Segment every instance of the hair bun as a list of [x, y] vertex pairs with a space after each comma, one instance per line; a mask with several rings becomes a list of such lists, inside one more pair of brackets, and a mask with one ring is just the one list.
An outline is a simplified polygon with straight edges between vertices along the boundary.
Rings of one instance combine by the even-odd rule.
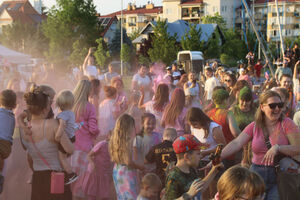
[[35, 93], [35, 92], [38, 88], [38, 86], [34, 83], [32, 84], [31, 85], [29, 91], [31, 93]]

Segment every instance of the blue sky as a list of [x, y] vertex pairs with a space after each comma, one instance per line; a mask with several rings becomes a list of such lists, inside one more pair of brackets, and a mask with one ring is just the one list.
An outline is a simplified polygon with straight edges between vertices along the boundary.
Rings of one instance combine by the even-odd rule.
[[[94, 0], [95, 5], [97, 6], [97, 10], [101, 15], [105, 15], [116, 11], [121, 10], [121, 0]], [[122, 7], [126, 8], [129, 2], [133, 3], [135, 1], [137, 6], [144, 5], [151, 0], [123, 0], [124, 2], [124, 6]], [[55, 5], [56, 1], [54, 0], [43, 0], [43, 4], [48, 8], [54, 5]], [[152, 0], [152, 2], [156, 5], [160, 5], [162, 4], [162, 0]], [[1, 3], [5, 0], [0, 0], [0, 4]], [[30, 2], [33, 2], [35, 0], [30, 0]]]

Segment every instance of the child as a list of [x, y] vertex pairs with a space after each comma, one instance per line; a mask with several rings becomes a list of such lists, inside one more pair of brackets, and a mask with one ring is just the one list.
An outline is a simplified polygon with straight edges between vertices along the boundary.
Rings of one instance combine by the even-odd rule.
[[221, 166], [219, 165], [213, 166], [211, 170], [206, 177], [202, 180], [199, 179], [199, 175], [195, 168], [197, 168], [200, 160], [203, 156], [201, 154], [200, 150], [202, 145], [195, 136], [188, 134], [179, 137], [174, 141], [173, 146], [177, 159], [177, 163], [175, 167], [171, 169], [167, 176], [166, 183], [166, 191], [164, 199], [169, 200], [173, 200], [178, 198], [183, 199], [201, 199], [201, 195], [208, 187], [218, 172], [217, 168]]
[[141, 131], [141, 120], [143, 112], [138, 108], [138, 104], [139, 102], [140, 96], [139, 92], [133, 92], [130, 98], [130, 103], [129, 108], [127, 113], [133, 117], [135, 121], [135, 125], [136, 131], [137, 133]]
[[162, 184], [159, 178], [156, 174], [152, 173], [148, 173], [143, 177], [141, 185], [141, 189], [138, 197], [137, 200], [157, 200], [161, 189], [162, 188]]
[[[158, 133], [152, 131], [155, 129], [156, 121], [155, 117], [153, 114], [149, 113], [144, 113], [142, 117], [142, 131], [135, 137], [133, 145], [133, 154], [134, 160], [136, 160], [139, 164], [143, 164], [145, 159], [146, 154], [149, 152], [150, 148], [157, 144], [161, 143], [161, 135]], [[150, 170], [155, 167], [153, 165], [147, 165], [148, 170]]]
[[119, 112], [117, 111], [115, 98], [116, 100], [117, 91], [114, 87], [110, 86], [104, 86], [104, 90], [106, 98], [100, 105], [99, 108], [98, 126], [100, 129], [100, 134], [97, 139], [99, 141], [106, 139], [106, 138], [110, 131], [112, 131], [115, 125], [116, 120], [119, 115]]
[[[74, 103], [74, 97], [71, 91], [65, 90], [59, 93], [57, 98], [56, 100], [56, 104], [60, 111], [61, 111], [57, 116], [58, 121], [59, 119], [59, 123], [64, 125], [65, 129], [64, 130], [71, 142], [74, 143], [75, 141], [75, 134], [74, 134], [77, 127], [77, 125], [75, 122], [75, 116], [73, 112], [71, 111], [73, 107]], [[67, 154], [61, 145], [59, 145], [59, 158], [61, 163], [63, 167], [67, 173], [66, 180], [66, 184], [69, 184], [77, 180], [78, 177], [76, 173], [73, 172], [71, 167], [67, 160]], [[55, 136], [55, 141], [60, 142], [63, 132], [64, 131], [57, 131], [56, 135]]]
[[165, 181], [165, 176], [166, 170], [168, 166], [171, 162], [176, 162], [176, 156], [172, 146], [173, 142], [176, 138], [177, 137], [177, 133], [175, 129], [171, 128], [168, 128], [164, 130], [163, 137], [163, 142], [156, 145], [152, 147], [146, 156], [145, 161], [145, 163], [155, 163], [156, 167], [156, 172], [155, 172], [159, 177], [162, 183], [166, 182]]
[[[101, 85], [99, 80], [97, 79], [92, 79], [91, 82], [91, 87], [92, 85], [91, 92], [89, 98], [89, 102], [94, 105], [95, 108], [97, 108], [99, 107], [100, 101], [100, 95]], [[99, 110], [97, 109], [96, 110], [97, 117], [99, 117], [99, 112], [98, 114]]]
[[131, 116], [127, 114], [123, 114], [123, 115], [119, 117], [117, 121], [109, 143], [109, 152], [112, 160], [115, 164], [113, 170], [113, 178], [115, 189], [116, 189], [117, 199], [122, 200], [137, 199], [139, 189], [139, 185], [137, 173], [137, 169], [143, 171], [145, 166], [137, 164], [132, 158], [132, 143], [135, 133], [135, 124], [134, 120]]
[[0, 193], [2, 192], [3, 188], [4, 177], [2, 176], [2, 172], [4, 165], [4, 160], [9, 156], [11, 152], [11, 148], [13, 140], [12, 136], [13, 136], [15, 125], [15, 118], [14, 114], [12, 110], [16, 107], [16, 94], [14, 91], [10, 90], [3, 90], [0, 94]]
[[235, 166], [228, 169], [220, 178], [217, 185], [218, 192], [215, 197], [215, 200], [230, 199], [264, 199], [265, 195], [265, 191], [266, 187], [263, 180], [260, 175], [255, 172], [243, 167]]
[[89, 200], [96, 200], [97, 197], [102, 200], [107, 200], [112, 198], [112, 192], [111, 188], [113, 188], [112, 183], [113, 183], [112, 178], [113, 163], [111, 162], [110, 157], [108, 150], [108, 146], [109, 138], [106, 139], [108, 140], [104, 140], [97, 143], [89, 153], [88, 156], [89, 164], [87, 173], [85, 175], [83, 182], [83, 189]]
[[76, 123], [83, 123], [81, 128], [75, 132], [76, 141], [75, 142], [75, 150], [71, 157], [71, 165], [74, 172], [79, 175], [78, 180], [71, 185], [73, 195], [73, 199], [84, 199], [85, 195], [83, 192], [83, 184], [82, 186], [84, 175], [87, 171], [88, 164], [87, 155], [90, 152], [94, 145], [94, 141], [99, 133], [99, 130], [97, 124], [96, 113], [96, 109], [92, 104], [88, 102], [88, 98], [91, 90], [91, 83], [87, 80], [82, 80], [78, 82], [78, 83], [73, 92], [75, 102], [73, 107], [73, 111], [75, 115]]

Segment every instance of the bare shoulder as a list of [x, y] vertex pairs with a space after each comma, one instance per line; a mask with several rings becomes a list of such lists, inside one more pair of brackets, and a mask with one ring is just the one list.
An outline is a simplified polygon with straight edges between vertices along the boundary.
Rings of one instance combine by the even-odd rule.
[[56, 119], [48, 119], [47, 121], [47, 125], [46, 126], [47, 130], [51, 130], [56, 131], [59, 125], [59, 121]]

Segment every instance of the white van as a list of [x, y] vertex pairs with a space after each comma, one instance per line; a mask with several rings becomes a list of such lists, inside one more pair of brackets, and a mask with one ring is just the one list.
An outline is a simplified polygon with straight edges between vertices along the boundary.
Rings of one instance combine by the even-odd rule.
[[205, 63], [204, 56], [203, 58], [203, 53], [200, 51], [179, 51], [177, 57], [177, 61], [178, 65], [182, 65], [184, 69], [187, 73], [192, 72], [194, 72], [198, 74], [201, 72]]

